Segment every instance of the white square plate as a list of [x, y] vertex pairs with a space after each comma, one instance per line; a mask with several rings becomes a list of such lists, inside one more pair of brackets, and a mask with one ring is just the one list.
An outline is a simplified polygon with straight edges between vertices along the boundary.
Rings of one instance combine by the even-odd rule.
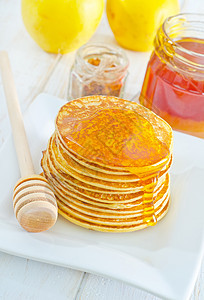
[[[76, 269], [115, 278], [146, 290], [166, 299], [188, 299], [193, 289], [201, 262], [204, 248], [204, 198], [203, 194], [204, 180], [204, 140], [179, 133], [174, 134], [174, 161], [171, 170], [171, 205], [168, 214], [155, 226], [137, 232], [116, 234], [95, 232], [77, 226], [60, 217], [54, 227], [46, 232], [35, 234], [28, 233], [21, 228], [14, 217], [12, 205], [12, 189], [19, 176], [19, 171], [11, 135], [0, 149], [0, 189], [1, 193], [0, 204], [0, 250], [20, 256]], [[25, 124], [36, 172], [40, 172], [40, 161], [43, 151], [46, 147], [48, 139], [54, 130], [54, 120], [60, 106], [64, 104], [63, 100], [41, 93], [31, 105], [25, 115]]]

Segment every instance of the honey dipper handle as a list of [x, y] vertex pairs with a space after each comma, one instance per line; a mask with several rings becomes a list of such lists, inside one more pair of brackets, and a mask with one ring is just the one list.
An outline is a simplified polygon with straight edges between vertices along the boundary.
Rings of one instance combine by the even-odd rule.
[[25, 130], [24, 125], [17, 94], [14, 81], [10, 64], [8, 55], [6, 51], [0, 51], [0, 68], [5, 95], [7, 102], [7, 106], [10, 119], [16, 151], [18, 159], [19, 166], [22, 177], [26, 177], [30, 175], [34, 174], [34, 170], [31, 157]]

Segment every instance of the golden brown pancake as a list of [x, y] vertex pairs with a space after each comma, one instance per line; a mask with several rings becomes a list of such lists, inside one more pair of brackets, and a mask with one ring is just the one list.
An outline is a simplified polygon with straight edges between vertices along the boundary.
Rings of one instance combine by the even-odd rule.
[[155, 225], [166, 213], [169, 206], [170, 188], [168, 172], [172, 162], [172, 130], [168, 124], [149, 110], [135, 103], [114, 97], [92, 96], [74, 100], [64, 105], [60, 110], [56, 119], [56, 128], [48, 143], [47, 149], [43, 153], [41, 164], [46, 178], [49, 182], [56, 196], [59, 208], [59, 213], [71, 222], [89, 229], [111, 232], [123, 232], [141, 229], [151, 225]]
[[113, 167], [125, 169], [125, 167], [130, 168], [140, 168], [145, 166], [149, 167], [157, 164], [167, 158], [171, 150], [172, 144], [172, 131], [169, 125], [151, 111], [136, 103], [113, 97], [91, 96], [74, 100], [63, 106], [60, 110], [56, 119], [56, 131], [64, 146], [74, 153], [92, 162], [101, 164], [103, 166]]

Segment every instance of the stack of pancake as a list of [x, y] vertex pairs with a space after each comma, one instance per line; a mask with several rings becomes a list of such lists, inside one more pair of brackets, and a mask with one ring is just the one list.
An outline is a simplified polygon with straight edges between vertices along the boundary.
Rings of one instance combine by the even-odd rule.
[[56, 118], [55, 131], [51, 137], [41, 162], [44, 174], [52, 187], [58, 203], [59, 213], [71, 222], [90, 229], [111, 232], [126, 232], [141, 229], [154, 224], [164, 216], [168, 210], [170, 193], [168, 172], [172, 161], [172, 131], [170, 126], [163, 120], [146, 108], [136, 103], [114, 97], [92, 96], [74, 100], [68, 103], [61, 108]]

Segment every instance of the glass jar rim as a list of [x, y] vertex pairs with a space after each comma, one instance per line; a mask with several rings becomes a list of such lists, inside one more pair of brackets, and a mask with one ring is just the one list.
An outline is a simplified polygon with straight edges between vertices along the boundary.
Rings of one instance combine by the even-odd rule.
[[[110, 45], [105, 45], [101, 43], [87, 43], [78, 49], [76, 53], [76, 61], [82, 65], [86, 66], [87, 70], [91, 72], [99, 67], [89, 63], [84, 59], [85, 57], [85, 51], [88, 50], [95, 49], [99, 51], [99, 50], [103, 50], [107, 52], [105, 52], [114, 54], [120, 57], [121, 59], [119, 64], [113, 67], [107, 67], [104, 69], [110, 73], [121, 72], [125, 71], [128, 67], [129, 63], [126, 53], [121, 49], [118, 47]], [[99, 54], [97, 53], [91, 53], [94, 54]], [[91, 54], [90, 52], [88, 53]]]
[[[192, 25], [192, 30], [196, 30], [200, 32], [201, 35], [202, 33], [202, 38], [204, 41], [204, 14], [186, 13], [179, 13], [181, 14], [174, 15], [167, 18], [162, 25], [162, 30], [165, 36], [166, 41], [167, 40], [171, 50], [173, 49], [175, 51], [172, 51], [174, 56], [175, 56], [180, 60], [190, 65], [193, 64], [191, 60], [186, 58], [186, 54], [188, 57], [192, 57], [204, 60], [204, 53], [200, 53], [196, 51], [190, 50], [182, 46], [182, 45], [172, 38], [170, 32], [173, 25], [173, 30], [176, 30], [176, 24], [178, 24], [178, 21], [186, 22], [191, 29], [190, 25], [191, 26]], [[203, 70], [204, 68], [204, 63], [197, 63], [197, 66]], [[191, 36], [189, 36], [189, 38], [194, 38]], [[195, 26], [198, 25], [198, 24], [203, 26]], [[179, 54], [178, 56], [178, 52], [179, 50]], [[170, 51], [169, 54], [171, 55]], [[168, 49], [167, 52], [168, 54]]]

